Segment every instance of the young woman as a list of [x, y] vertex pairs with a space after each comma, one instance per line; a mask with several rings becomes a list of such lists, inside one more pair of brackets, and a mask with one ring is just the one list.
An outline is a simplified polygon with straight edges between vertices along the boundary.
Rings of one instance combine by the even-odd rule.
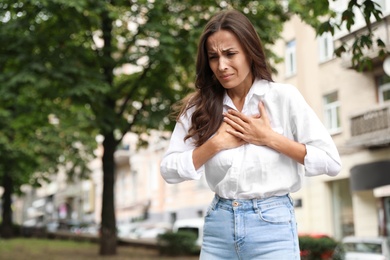
[[323, 174], [334, 176], [339, 173], [341, 166], [339, 155], [335, 145], [327, 131], [299, 92], [294, 86], [273, 82], [270, 69], [260, 40], [251, 22], [241, 12], [230, 10], [216, 14], [207, 24], [199, 42], [196, 67], [196, 91], [183, 103], [171, 139], [169, 147], [161, 163], [161, 174], [168, 183], [177, 183], [188, 180], [198, 180], [204, 173], [209, 186], [216, 194], [205, 217], [204, 235], [200, 258], [205, 260], [220, 259], [272, 259], [285, 260], [299, 259], [299, 246], [293, 205], [289, 194], [300, 189], [303, 175], [312, 176]]

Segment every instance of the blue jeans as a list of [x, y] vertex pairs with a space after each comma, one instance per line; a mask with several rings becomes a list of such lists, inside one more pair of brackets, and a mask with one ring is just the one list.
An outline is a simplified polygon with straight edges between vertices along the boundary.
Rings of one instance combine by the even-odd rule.
[[200, 256], [200, 260], [226, 260], [230, 259], [249, 260], [255, 259], [266, 260], [289, 260], [300, 259], [300, 254], [295, 215], [292, 200], [288, 195], [277, 197], [273, 197], [262, 199], [234, 200], [225, 199], [221, 198], [216, 195], [211, 204], [205, 217], [203, 241]]

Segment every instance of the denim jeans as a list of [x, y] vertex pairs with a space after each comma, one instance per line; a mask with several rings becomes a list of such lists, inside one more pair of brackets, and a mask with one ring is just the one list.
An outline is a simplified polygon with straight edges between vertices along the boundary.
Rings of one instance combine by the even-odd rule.
[[220, 198], [216, 195], [208, 209], [205, 220], [203, 241], [200, 256], [200, 260], [227, 260], [231, 259], [248, 260], [256, 259], [265, 260], [289, 260], [300, 259], [299, 246], [295, 216], [292, 200], [289, 195], [262, 199], [232, 200]]

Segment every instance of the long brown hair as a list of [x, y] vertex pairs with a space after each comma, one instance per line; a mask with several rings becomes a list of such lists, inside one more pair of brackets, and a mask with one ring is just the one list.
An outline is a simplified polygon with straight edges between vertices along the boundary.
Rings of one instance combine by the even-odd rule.
[[193, 138], [197, 147], [206, 142], [218, 129], [223, 119], [223, 101], [225, 90], [215, 77], [209, 65], [206, 45], [208, 37], [220, 30], [226, 30], [236, 35], [240, 42], [246, 54], [251, 65], [251, 71], [253, 78], [264, 79], [272, 82], [271, 70], [266, 59], [265, 53], [260, 39], [254, 27], [247, 17], [240, 12], [235, 10], [227, 10], [219, 13], [212, 17], [205, 27], [199, 41], [196, 65], [196, 82], [195, 80], [196, 91], [181, 101], [182, 106], [177, 120], [189, 109], [193, 107], [195, 108], [191, 118], [191, 126], [185, 140], [189, 138]]

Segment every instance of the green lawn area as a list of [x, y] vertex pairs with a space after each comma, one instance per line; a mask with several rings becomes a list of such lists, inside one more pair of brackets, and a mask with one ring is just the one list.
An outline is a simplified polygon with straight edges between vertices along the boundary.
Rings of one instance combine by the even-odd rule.
[[99, 244], [88, 242], [82, 242], [67, 240], [58, 240], [30, 238], [18, 238], [5, 240], [0, 238], [0, 259], [3, 260], [81, 260], [85, 259], [104, 260], [141, 259], [139, 260], [156, 259], [167, 260], [172, 259], [179, 260], [194, 260], [199, 258], [197, 257], [161, 257], [157, 250], [131, 246], [117, 246], [117, 255], [113, 256], [99, 256]]

